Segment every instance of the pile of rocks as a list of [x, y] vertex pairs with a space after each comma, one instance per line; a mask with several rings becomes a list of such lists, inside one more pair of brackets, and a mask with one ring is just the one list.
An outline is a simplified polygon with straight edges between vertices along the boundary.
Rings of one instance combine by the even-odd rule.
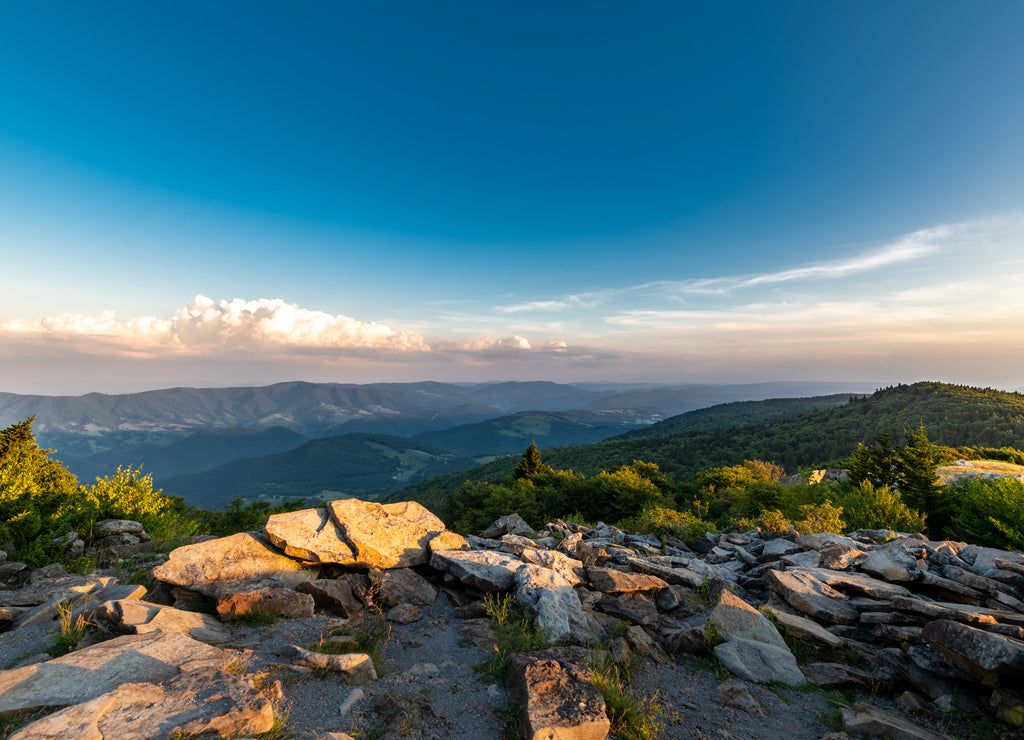
[[[508, 664], [509, 693], [521, 707], [520, 726], [527, 737], [571, 731], [579, 738], [605, 738], [609, 729], [604, 704], [585, 667], [595, 643], [605, 645], [616, 661], [635, 656], [665, 664], [681, 653], [709, 650], [737, 677], [749, 682], [867, 688], [881, 683], [902, 694], [896, 705], [909, 714], [953, 708], [994, 713], [1002, 722], [1024, 726], [1024, 556], [1020, 554], [884, 531], [780, 536], [754, 532], [709, 535], [692, 547], [670, 536], [632, 534], [604, 524], [589, 528], [558, 520], [536, 533], [517, 515], [506, 516], [479, 537], [460, 537], [415, 501], [384, 506], [348, 498], [319, 508], [271, 516], [262, 530], [182, 546], [152, 572], [161, 583], [151, 594], [95, 576], [66, 576], [0, 594], [0, 618], [13, 632], [53, 621], [59, 610], [87, 616], [113, 638], [64, 656], [0, 672], [0, 715], [77, 705], [25, 726], [10, 740], [49, 737], [164, 737], [174, 732], [264, 732], [273, 720], [266, 698], [246, 676], [224, 673], [231, 654], [212, 646], [231, 640], [231, 621], [255, 611], [302, 617], [319, 614], [356, 624], [371, 607], [395, 623], [410, 623], [443, 591], [456, 607], [462, 631], [488, 649], [493, 645], [483, 606], [486, 594], [513, 593], [560, 648], [518, 656]], [[281, 663], [337, 671], [343, 680], [363, 684], [377, 678], [372, 661], [365, 654], [323, 655], [292, 645], [279, 652]], [[845, 713], [847, 729], [876, 735], [938, 737], [894, 714], [860, 703]], [[199, 600], [215, 600], [218, 618], [190, 610]], [[218, 680], [225, 690], [211, 700]]]

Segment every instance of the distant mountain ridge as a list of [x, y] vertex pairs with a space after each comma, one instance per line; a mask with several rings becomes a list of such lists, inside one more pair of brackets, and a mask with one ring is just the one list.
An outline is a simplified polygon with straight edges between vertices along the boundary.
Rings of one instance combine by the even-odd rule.
[[[418, 444], [433, 444], [468, 468], [494, 457], [517, 454], [534, 440], [543, 448], [594, 442], [684, 411], [732, 400], [774, 398], [790, 390], [806, 396], [840, 389], [855, 393], [869, 385], [790, 381], [741, 385], [686, 384], [667, 386], [608, 384], [586, 388], [544, 381], [464, 384], [426, 381], [415, 383], [344, 384], [292, 382], [253, 388], [176, 388], [123, 395], [35, 396], [0, 393], [0, 429], [34, 415], [36, 439], [84, 481], [112, 473], [120, 465], [142, 466], [160, 487], [176, 475], [197, 474], [237, 460], [287, 452], [313, 439], [344, 436], [353, 433], [413, 438]], [[197, 479], [189, 484], [191, 490], [202, 488]], [[392, 490], [394, 478], [382, 490]], [[219, 481], [219, 472], [209, 478]]]

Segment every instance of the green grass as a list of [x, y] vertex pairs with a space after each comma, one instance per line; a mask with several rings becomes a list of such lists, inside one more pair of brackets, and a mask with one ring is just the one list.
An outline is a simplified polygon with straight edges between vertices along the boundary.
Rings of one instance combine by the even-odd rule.
[[551, 646], [551, 642], [541, 629], [536, 626], [529, 614], [516, 605], [512, 594], [501, 594], [485, 600], [485, 607], [495, 639], [495, 649], [493, 654], [486, 662], [472, 666], [487, 678], [504, 685], [507, 658], [514, 653], [542, 650]]
[[613, 662], [600, 667], [592, 665], [590, 671], [595, 685], [604, 697], [607, 715], [611, 724], [611, 732], [622, 740], [654, 740], [665, 726], [669, 713], [665, 706], [658, 700], [657, 692], [649, 696], [637, 697], [632, 690], [628, 669]]
[[274, 625], [279, 621], [279, 615], [273, 612], [259, 609], [255, 609], [232, 617], [232, 621], [243, 624], [250, 627], [258, 627]]
[[86, 634], [91, 625], [84, 615], [79, 615], [77, 619], [72, 620], [72, 610], [69, 604], [62, 602], [57, 604], [57, 609], [61, 627], [61, 633], [53, 638], [50, 646], [45, 652], [54, 658], [62, 656], [74, 651], [80, 641]]

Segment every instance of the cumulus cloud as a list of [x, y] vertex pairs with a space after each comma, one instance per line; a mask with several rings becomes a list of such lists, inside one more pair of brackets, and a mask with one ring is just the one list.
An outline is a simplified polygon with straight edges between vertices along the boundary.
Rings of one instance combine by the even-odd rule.
[[246, 358], [256, 355], [262, 360], [285, 357], [319, 359], [342, 357], [400, 363], [429, 355], [456, 361], [461, 357], [477, 362], [567, 352], [568, 344], [561, 340], [543, 340], [536, 345], [518, 332], [496, 337], [483, 335], [459, 340], [440, 338], [430, 342], [417, 332], [398, 330], [382, 323], [361, 321], [348, 316], [307, 309], [280, 299], [224, 300], [218, 302], [200, 295], [167, 318], [144, 316], [119, 320], [111, 310], [95, 315], [66, 314], [35, 320], [13, 320], [0, 322], [0, 354], [13, 355], [29, 350], [54, 355], [168, 358]]
[[126, 351], [168, 351], [204, 353], [213, 350], [266, 350], [297, 348], [345, 350], [381, 349], [404, 352], [429, 351], [430, 347], [420, 334], [395, 330], [384, 324], [360, 321], [344, 315], [306, 309], [279, 299], [235, 300], [215, 302], [203, 296], [199, 296], [168, 319], [146, 316], [119, 321], [111, 310], [96, 316], [68, 314], [33, 321], [19, 320], [0, 322], [0, 334], [12, 339], [27, 341], [80, 341], [90, 339], [100, 340], [105, 346], [122, 345]]

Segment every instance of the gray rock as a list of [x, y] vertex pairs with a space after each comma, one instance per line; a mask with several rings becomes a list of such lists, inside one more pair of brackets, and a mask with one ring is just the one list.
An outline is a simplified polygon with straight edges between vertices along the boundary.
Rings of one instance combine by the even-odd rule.
[[996, 685], [1001, 675], [1010, 680], [1024, 680], [1024, 642], [1007, 636], [991, 633], [949, 620], [930, 621], [924, 628], [923, 637], [932, 647], [960, 668], [988, 686]]
[[907, 582], [917, 580], [920, 574], [916, 558], [908, 552], [906, 544], [899, 539], [880, 548], [869, 550], [867, 558], [858, 564], [861, 570], [881, 577], [890, 582]]
[[185, 634], [196, 640], [210, 644], [228, 643], [232, 638], [231, 632], [215, 618], [210, 615], [187, 611], [141, 601], [137, 599], [122, 599], [104, 602], [96, 610], [96, 616], [106, 620], [127, 634], [146, 634], [151, 632], [174, 633]]
[[730, 672], [745, 680], [761, 684], [776, 682], [798, 685], [805, 683], [806, 679], [797, 665], [796, 659], [787, 648], [781, 648], [767, 643], [737, 638], [715, 647], [714, 651], [716, 656]]
[[522, 564], [515, 573], [515, 581], [517, 588], [517, 599], [533, 611], [537, 624], [549, 637], [552, 641], [585, 644], [593, 638], [588, 621], [579, 598], [569, 582], [552, 570], [531, 564]]
[[859, 616], [858, 612], [847, 603], [847, 597], [805, 571], [784, 571], [770, 570], [764, 576], [765, 585], [798, 610], [816, 619], [839, 624], [855, 624]]
[[816, 578], [831, 587], [860, 592], [872, 598], [889, 599], [895, 596], [909, 596], [911, 591], [900, 585], [886, 582], [863, 574], [843, 571], [838, 571], [821, 568], [815, 569], [805, 569], [803, 572]]
[[753, 714], [764, 715], [765, 711], [748, 684], [734, 679], [728, 679], [720, 684], [717, 691], [720, 700], [727, 705]]
[[282, 657], [289, 659], [298, 665], [340, 673], [350, 680], [373, 680], [377, 678], [377, 674], [370, 656], [364, 653], [356, 653], [336, 655], [315, 652], [296, 646], [292, 646], [282, 652]]
[[355, 553], [350, 543], [345, 540], [340, 529], [331, 519], [326, 508], [313, 508], [270, 515], [263, 530], [268, 540], [283, 551], [286, 555], [309, 562], [347, 564], [356, 563]]
[[623, 572], [618, 570], [588, 566], [586, 571], [591, 588], [604, 593], [624, 593], [638, 591], [667, 589], [669, 585], [666, 581], [656, 576]]
[[520, 559], [508, 554], [492, 551], [464, 551], [436, 550], [432, 553], [430, 564], [436, 570], [448, 573], [462, 583], [475, 587], [487, 592], [499, 592], [511, 590], [515, 585], [515, 571], [524, 563]]
[[424, 578], [410, 568], [397, 568], [386, 571], [372, 569], [368, 572], [370, 579], [377, 591], [380, 604], [385, 608], [389, 609], [404, 603], [413, 605], [427, 606], [435, 602], [438, 590]]
[[418, 502], [412, 501], [383, 504], [352, 498], [328, 503], [328, 509], [332, 520], [355, 551], [356, 563], [362, 566], [383, 569], [411, 566], [427, 562], [430, 557], [430, 541], [446, 530], [444, 523]]
[[315, 602], [311, 595], [284, 588], [263, 588], [257, 590], [223, 594], [216, 606], [218, 615], [225, 620], [235, 619], [251, 613], [265, 613], [280, 616], [301, 618], [313, 616]]
[[813, 621], [778, 608], [769, 606], [768, 608], [778, 621], [790, 634], [801, 638], [814, 640], [822, 643], [831, 648], [839, 648], [843, 646], [844, 640], [830, 632]]
[[296, 592], [309, 594], [313, 597], [316, 609], [332, 615], [348, 618], [355, 618], [364, 611], [364, 604], [355, 596], [351, 585], [346, 579], [322, 579], [301, 583], [295, 587]]
[[491, 527], [480, 534], [480, 537], [487, 539], [497, 539], [506, 534], [513, 534], [523, 536], [528, 536], [533, 533], [533, 529], [522, 517], [515, 513], [511, 513], [496, 520]]

